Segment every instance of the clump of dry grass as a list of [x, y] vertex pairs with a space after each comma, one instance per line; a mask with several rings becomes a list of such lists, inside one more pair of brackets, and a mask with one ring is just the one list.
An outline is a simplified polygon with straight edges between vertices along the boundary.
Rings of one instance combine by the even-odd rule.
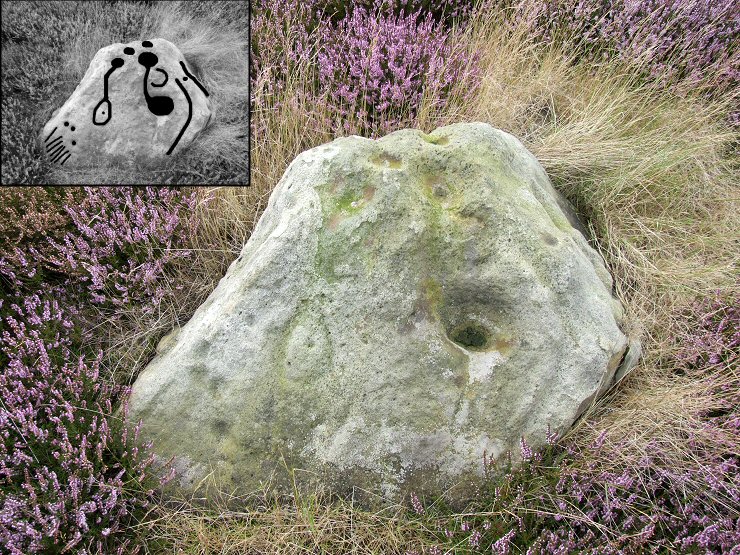
[[[279, 89], [274, 86], [278, 72], [271, 65], [265, 65], [260, 73], [252, 77], [251, 88], [252, 101], [251, 126], [253, 139], [250, 146], [251, 152], [250, 185], [262, 193], [269, 195], [289, 164], [299, 153], [335, 138], [335, 130], [330, 123], [330, 118], [318, 99], [316, 68], [305, 61], [291, 66], [292, 70], [287, 74]], [[274, 60], [275, 65], [290, 67], [289, 48], [282, 48], [282, 57]], [[301, 23], [285, 20], [286, 28]]]
[[[267, 484], [263, 490], [240, 500], [245, 510], [235, 511], [224, 504], [205, 508], [191, 500], [170, 501], [167, 505], [155, 507], [141, 527], [145, 544], [154, 553], [167, 551], [172, 553], [242, 555], [340, 553], [345, 554], [371, 554], [406, 555], [411, 549], [421, 553], [426, 539], [428, 544], [433, 537], [422, 521], [408, 518], [408, 509], [401, 505], [389, 505], [376, 511], [358, 510], [351, 501], [333, 498], [329, 492], [319, 490], [288, 498], [277, 496]], [[229, 506], [234, 507], [235, 499], [228, 499]]]

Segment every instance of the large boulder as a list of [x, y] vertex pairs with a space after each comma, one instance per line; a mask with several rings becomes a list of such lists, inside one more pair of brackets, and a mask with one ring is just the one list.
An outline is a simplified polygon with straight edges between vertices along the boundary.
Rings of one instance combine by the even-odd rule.
[[51, 163], [72, 167], [94, 166], [113, 159], [131, 163], [151, 165], [177, 154], [188, 146], [206, 126], [211, 117], [209, 92], [177, 47], [166, 39], [156, 39], [114, 44], [98, 50], [79, 85], [60, 109], [56, 110], [39, 135], [39, 142]]
[[352, 136], [304, 152], [290, 166], [274, 191], [253, 235], [214, 292], [186, 325], [161, 341], [157, 355], [134, 384], [130, 403], [132, 419], [143, 419], [143, 432], [163, 459], [175, 455], [180, 487], [192, 490], [208, 473], [223, 489], [248, 492], [270, 478], [277, 487], [288, 485], [288, 468], [308, 470], [294, 474], [300, 485], [315, 478], [341, 494], [354, 487], [396, 498], [411, 491], [435, 495], [456, 483], [471, 484], [483, 471], [483, 455], [497, 457], [512, 449], [517, 458], [520, 436], [536, 447], [544, 442], [548, 425], [563, 433], [589, 404], [612, 385], [630, 343], [620, 329], [623, 313], [602, 260], [572, 224], [542, 167], [517, 139], [484, 123], [445, 126], [427, 135], [413, 129], [396, 132], [376, 141]]

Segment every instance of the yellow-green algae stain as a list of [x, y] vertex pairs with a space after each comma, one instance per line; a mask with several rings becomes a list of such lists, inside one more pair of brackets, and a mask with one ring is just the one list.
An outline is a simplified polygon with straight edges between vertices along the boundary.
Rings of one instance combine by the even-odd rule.
[[371, 162], [376, 165], [385, 168], [396, 169], [400, 169], [404, 166], [401, 158], [391, 154], [383, 152], [371, 158]]
[[445, 135], [436, 136], [428, 134], [421, 133], [421, 138], [428, 143], [440, 146], [448, 145], [449, 141], [449, 136]]

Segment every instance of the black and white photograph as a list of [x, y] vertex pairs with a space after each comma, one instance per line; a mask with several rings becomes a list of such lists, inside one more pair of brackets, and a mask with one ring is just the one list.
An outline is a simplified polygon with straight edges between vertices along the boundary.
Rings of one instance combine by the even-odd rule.
[[242, 1], [178, 0], [78, 0], [2, 1], [2, 185], [79, 185], [248, 184], [248, 2]]

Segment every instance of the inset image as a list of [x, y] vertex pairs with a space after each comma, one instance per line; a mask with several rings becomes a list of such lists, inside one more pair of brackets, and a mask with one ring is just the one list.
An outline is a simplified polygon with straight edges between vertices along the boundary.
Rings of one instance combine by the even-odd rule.
[[248, 184], [248, 3], [237, 1], [120, 1], [86, 1], [6, 2], [2, 8], [2, 184]]

